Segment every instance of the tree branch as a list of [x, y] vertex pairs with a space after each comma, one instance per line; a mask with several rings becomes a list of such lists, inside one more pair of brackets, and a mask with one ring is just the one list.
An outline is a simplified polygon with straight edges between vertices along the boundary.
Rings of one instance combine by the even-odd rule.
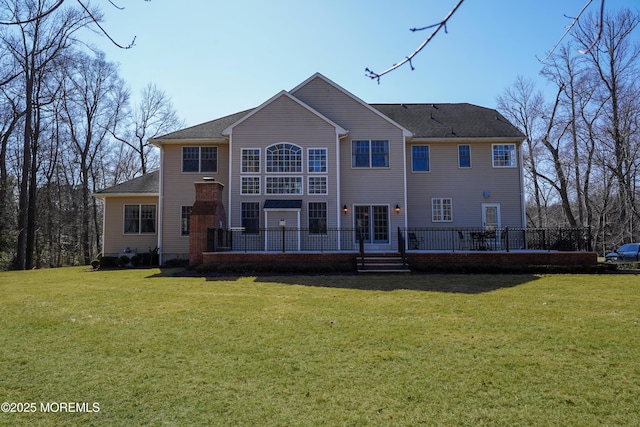
[[[25, 20], [7, 21], [0, 21], [0, 25], [22, 25], [34, 22], [51, 14], [59, 8], [66, 0], [58, 0], [57, 3], [47, 10], [31, 18]], [[104, 35], [116, 46], [122, 49], [129, 49], [135, 45], [136, 36], [132, 41], [128, 46], [124, 46], [116, 42], [100, 24], [98, 19], [91, 13], [88, 7], [84, 4], [82, 0], [76, 0], [78, 3]], [[124, 8], [116, 5], [113, 0], [107, 0], [112, 6], [119, 10], [124, 10]], [[146, 2], [150, 2], [152, 0], [143, 0]]]
[[427, 39], [412, 53], [399, 63], [393, 65], [386, 70], [380, 73], [376, 73], [367, 67], [365, 71], [366, 76], [372, 79], [376, 79], [379, 83], [381, 77], [385, 75], [407, 63], [409, 63], [413, 71], [414, 69], [412, 62], [413, 58], [429, 43], [442, 28], [445, 28], [445, 32], [447, 32], [446, 25], [448, 21], [462, 4], [464, 0], [460, 0], [456, 5], [440, 23], [421, 28], [414, 28], [410, 31], [420, 31], [435, 27], [435, 29]]
[[[539, 62], [543, 63], [544, 62], [551, 57], [554, 52], [568, 34], [578, 22], [578, 21], [581, 16], [590, 5], [593, 0], [588, 0], [588, 1], [571, 23], [566, 29], [566, 30], [550, 51], [549, 51], [545, 57], [541, 59], [536, 56]], [[581, 54], [586, 54], [594, 47], [596, 43], [600, 40], [603, 26], [605, 0], [601, 0], [600, 13], [600, 24], [597, 26], [599, 27], [597, 35], [592, 44], [585, 50], [579, 50], [578, 52]]]

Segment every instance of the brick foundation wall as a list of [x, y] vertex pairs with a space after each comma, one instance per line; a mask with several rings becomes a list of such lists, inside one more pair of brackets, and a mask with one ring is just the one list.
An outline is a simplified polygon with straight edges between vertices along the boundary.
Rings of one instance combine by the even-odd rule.
[[[425, 253], [409, 252], [406, 257], [410, 267], [412, 263], [455, 264], [467, 264], [528, 265], [555, 265], [559, 266], [597, 265], [597, 254], [592, 252], [466, 252], [444, 253]], [[358, 254], [352, 252], [330, 253], [283, 253], [275, 252], [271, 253], [217, 252], [215, 253], [202, 253], [202, 263], [206, 264], [231, 263], [275, 263], [279, 264], [296, 263], [352, 263], [355, 267]]]
[[215, 263], [277, 263], [281, 264], [296, 263], [339, 263], [354, 262], [355, 265], [356, 254], [347, 252], [337, 253], [255, 253], [230, 252], [218, 252], [214, 253], [206, 253], [202, 254], [204, 264]]
[[597, 264], [597, 254], [593, 252], [489, 252], [477, 252], [435, 253], [421, 253], [411, 252], [407, 253], [407, 259], [410, 265], [413, 262], [447, 264], [494, 264], [517, 265], [593, 265]]

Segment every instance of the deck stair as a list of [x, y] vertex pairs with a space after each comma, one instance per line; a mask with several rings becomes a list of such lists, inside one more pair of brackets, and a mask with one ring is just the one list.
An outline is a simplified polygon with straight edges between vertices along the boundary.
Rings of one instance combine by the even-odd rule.
[[407, 265], [403, 261], [402, 256], [398, 253], [368, 253], [363, 256], [365, 257], [357, 256], [357, 265], [358, 273], [410, 273], [411, 271]]

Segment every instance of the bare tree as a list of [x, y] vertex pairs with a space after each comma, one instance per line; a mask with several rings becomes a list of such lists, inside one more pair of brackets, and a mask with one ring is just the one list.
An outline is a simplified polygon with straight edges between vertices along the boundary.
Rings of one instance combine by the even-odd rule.
[[36, 204], [37, 194], [36, 188], [37, 144], [39, 131], [37, 127], [42, 101], [39, 97], [43, 92], [47, 77], [54, 68], [53, 64], [62, 57], [71, 43], [73, 34], [88, 23], [86, 16], [74, 9], [63, 9], [59, 13], [40, 16], [51, 8], [51, 2], [44, 0], [3, 0], [1, 4], [4, 10], [10, 11], [21, 23], [0, 29], [0, 41], [11, 55], [18, 67], [19, 77], [23, 90], [21, 97], [25, 114], [24, 120], [22, 172], [19, 190], [18, 240], [16, 254], [16, 267], [29, 269], [34, 266]]
[[522, 76], [518, 76], [515, 82], [505, 90], [503, 94], [498, 97], [497, 101], [499, 110], [524, 133], [526, 151], [524, 160], [525, 173], [533, 187], [530, 191], [534, 201], [536, 213], [532, 219], [534, 225], [538, 227], [544, 227], [543, 204], [543, 197], [538, 168], [538, 161], [540, 141], [544, 132], [544, 99], [541, 91], [536, 90], [534, 81], [524, 79]]
[[153, 147], [148, 143], [149, 139], [171, 132], [185, 126], [184, 121], [179, 118], [169, 97], [159, 88], [155, 84], [149, 83], [143, 90], [138, 104], [134, 107], [131, 115], [128, 136], [124, 138], [113, 133], [114, 137], [134, 151], [139, 161], [139, 167], [135, 171], [145, 174], [150, 170], [158, 167], [159, 163]]
[[603, 127], [608, 135], [610, 154], [609, 167], [616, 180], [620, 206], [618, 221], [625, 231], [624, 240], [636, 239], [640, 231], [634, 227], [634, 223], [640, 217], [636, 199], [636, 185], [638, 178], [638, 137], [640, 136], [638, 128], [638, 99], [640, 99], [640, 88], [636, 82], [640, 73], [640, 45], [633, 43], [630, 36], [640, 23], [640, 16], [624, 9], [614, 15], [608, 15], [603, 20], [602, 37], [594, 42], [593, 35], [589, 30], [596, 18], [592, 17], [580, 25], [575, 35], [576, 40], [585, 47], [594, 46], [586, 55], [593, 73], [595, 95], [604, 106], [606, 122]]
[[96, 222], [91, 220], [91, 192], [97, 189], [91, 187], [94, 163], [103, 149], [115, 127], [121, 122], [120, 114], [123, 109], [122, 106], [128, 102], [128, 93], [123, 90], [124, 83], [120, 78], [115, 65], [105, 60], [104, 55], [99, 53], [95, 58], [77, 52], [73, 65], [69, 67], [64, 83], [63, 107], [64, 121], [69, 130], [69, 137], [76, 156], [81, 180], [80, 187], [82, 191], [81, 204], [81, 244], [84, 264], [88, 264], [92, 259], [91, 234], [90, 227]]

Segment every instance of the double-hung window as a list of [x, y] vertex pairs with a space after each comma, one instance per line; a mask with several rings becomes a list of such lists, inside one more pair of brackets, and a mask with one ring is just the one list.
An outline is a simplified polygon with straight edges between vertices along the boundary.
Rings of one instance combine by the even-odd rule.
[[327, 148], [310, 148], [307, 152], [307, 172], [310, 174], [307, 178], [307, 194], [312, 195], [324, 195], [328, 194], [327, 181], [328, 166], [327, 163]]
[[216, 146], [206, 146], [204, 147], [182, 147], [182, 172], [191, 172], [196, 173], [211, 172], [216, 173], [218, 169], [218, 151]]
[[432, 222], [453, 222], [452, 213], [452, 198], [432, 198]]
[[389, 167], [389, 140], [352, 140], [352, 168], [385, 168]]
[[124, 206], [124, 234], [150, 234], [156, 232], [156, 205], [134, 204], [128, 204]]
[[241, 173], [260, 173], [260, 149], [256, 148], [247, 148], [241, 150]]
[[430, 154], [428, 145], [411, 145], [412, 163], [412, 172], [430, 172]]
[[458, 164], [459, 168], [471, 168], [471, 152], [470, 145], [458, 145]]
[[515, 144], [493, 144], [492, 149], [493, 167], [516, 167], [516, 153]]

